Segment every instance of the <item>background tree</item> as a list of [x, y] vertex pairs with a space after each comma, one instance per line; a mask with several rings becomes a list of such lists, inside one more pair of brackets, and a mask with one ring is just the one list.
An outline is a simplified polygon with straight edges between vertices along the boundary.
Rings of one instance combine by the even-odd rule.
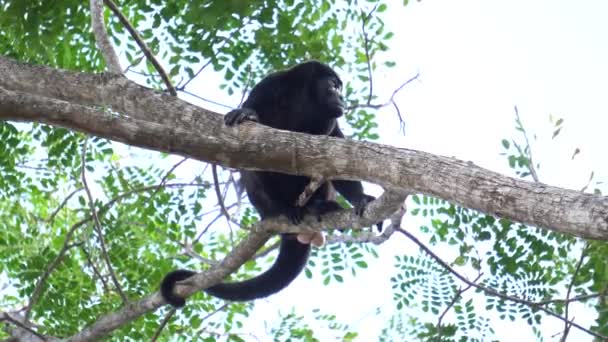
[[[355, 140], [378, 140], [376, 113], [382, 108], [402, 117], [392, 97], [385, 103], [374, 94], [374, 72], [378, 69], [395, 66], [384, 58], [392, 37], [383, 24], [386, 2], [203, 1], [133, 1], [117, 4], [95, 0], [58, 2], [0, 1], [0, 55], [23, 62], [50, 67], [38, 69], [3, 58], [0, 65], [0, 118], [11, 120], [0, 122], [0, 268], [2, 337], [29, 339], [70, 338], [74, 340], [93, 340], [111, 333], [115, 339], [168, 339], [173, 337], [239, 340], [254, 339], [247, 331], [254, 303], [226, 303], [199, 293], [177, 315], [154, 295], [162, 276], [179, 265], [195, 269], [201, 262], [217, 272], [198, 278], [197, 288], [219, 281], [250, 257], [269, 238], [268, 229], [297, 231], [317, 226], [287, 227], [279, 221], [256, 225], [256, 214], [244, 202], [232, 168], [218, 174], [216, 167], [199, 161], [129, 147], [115, 141], [193, 157], [231, 167], [265, 167], [288, 171], [289, 163], [276, 156], [288, 138], [309, 142], [312, 152], [324, 151], [327, 168], [338, 170], [331, 160], [332, 151], [321, 150], [316, 139], [276, 133], [269, 138], [279, 147], [268, 147], [269, 159], [257, 165], [238, 164], [239, 143], [248, 132], [259, 133], [260, 141], [270, 136], [264, 128], [244, 128], [232, 139], [204, 113], [154, 110], [153, 101], [163, 101], [168, 107], [192, 109], [171, 97], [176, 96], [222, 111], [239, 104], [218, 105], [196, 86], [223, 75], [219, 89], [242, 100], [250, 86], [268, 72], [311, 58], [331, 62], [345, 78], [346, 97], [351, 105], [346, 121]], [[332, 227], [360, 227], [375, 221], [373, 216], [388, 218], [409, 191], [415, 192], [407, 210], [429, 222], [421, 227], [428, 245], [398, 225], [404, 208], [391, 217], [393, 224], [380, 236], [357, 230], [331, 236], [329, 246], [316, 251], [305, 274], [328, 286], [343, 281], [345, 275], [359, 273], [379, 253], [376, 246], [398, 233], [420, 245], [421, 254], [397, 256], [392, 279], [395, 308], [384, 330], [385, 338], [456, 340], [486, 340], [494, 337], [488, 314], [525, 321], [541, 336], [540, 325], [546, 315], [564, 320], [564, 339], [573, 326], [601, 339], [608, 334], [603, 297], [606, 289], [605, 244], [515, 222], [521, 221], [587, 238], [606, 239], [608, 201], [599, 194], [589, 195], [507, 179], [463, 162], [374, 145], [336, 144], [337, 148], [368, 146], [369, 158], [360, 158], [362, 167], [333, 175], [375, 180], [362, 173], [367, 163], [386, 152], [384, 165], [402, 165], [397, 173], [377, 172], [378, 182], [390, 191], [370, 211], [369, 217], [358, 221], [347, 214], [331, 216]], [[309, 326], [295, 307], [266, 332], [277, 339], [315, 340], [322, 322], [335, 335], [350, 341], [358, 332], [322, 308], [313, 314], [314, 326]], [[525, 129], [517, 115], [516, 125], [524, 138], [503, 140], [504, 151], [517, 176], [539, 181]], [[270, 243], [235, 273], [233, 279], [249, 278], [267, 267], [276, 243]], [[587, 300], [598, 313], [593, 324], [578, 324], [569, 312], [569, 302]], [[98, 88], [86, 74], [53, 73], [53, 69], [119, 73], [166, 94], [160, 95], [128, 83], [120, 75], [100, 75]], [[224, 147], [230, 158], [212, 153], [211, 139], [238, 142]], [[441, 260], [432, 250], [445, 244], [458, 253], [450, 260]], [[456, 190], [463, 183], [467, 189], [496, 189], [507, 183], [509, 190], [465, 194]], [[412, 319], [414, 309], [434, 313], [434, 320]], [[130, 123], [132, 132], [156, 132], [157, 136], [131, 135], [122, 130]], [[310, 172], [311, 161], [302, 156], [302, 173]], [[431, 179], [416, 178], [416, 170], [427, 172]], [[395, 92], [417, 78], [413, 73]], [[556, 136], [563, 122], [554, 121]], [[547, 215], [529, 213], [530, 206]], [[176, 136], [189, 128], [190, 135]], [[470, 296], [475, 288], [482, 296]], [[24, 75], [39, 76], [38, 82]], [[182, 290], [190, 295], [196, 288]]]

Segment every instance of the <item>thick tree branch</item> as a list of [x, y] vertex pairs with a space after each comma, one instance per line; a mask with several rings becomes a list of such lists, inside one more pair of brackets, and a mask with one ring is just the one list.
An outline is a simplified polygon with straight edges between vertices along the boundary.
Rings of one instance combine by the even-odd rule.
[[[144, 88], [124, 78], [106, 74], [96, 75], [55, 70], [49, 68], [18, 63], [8, 59], [0, 58], [0, 105], [0, 119], [48, 123], [104, 137], [136, 146], [183, 155], [229, 167], [274, 171], [316, 177], [366, 180], [387, 187], [398, 187], [441, 198], [463, 206], [530, 225], [538, 226], [581, 237], [608, 240], [608, 198], [507, 177], [459, 160], [391, 146], [275, 130], [257, 124], [247, 123], [234, 128], [224, 126], [221, 116], [170, 96]], [[92, 108], [104, 106], [128, 116], [121, 116]]]

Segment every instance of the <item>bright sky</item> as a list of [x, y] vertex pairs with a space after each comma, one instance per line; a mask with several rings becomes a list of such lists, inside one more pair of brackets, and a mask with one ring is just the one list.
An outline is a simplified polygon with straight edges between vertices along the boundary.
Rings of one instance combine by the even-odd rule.
[[[513, 1], [453, 0], [410, 0], [408, 7], [389, 7], [387, 23], [396, 36], [390, 43], [390, 59], [397, 61], [397, 68], [375, 75], [375, 89], [381, 89], [380, 101], [384, 101], [402, 83], [420, 71], [420, 80], [407, 86], [398, 96], [398, 103], [406, 121], [405, 137], [399, 131], [396, 116], [391, 107], [379, 113], [381, 138], [380, 142], [460, 158], [498, 172], [513, 176], [504, 156], [500, 156], [502, 139], [517, 137], [514, 127], [514, 106], [518, 106], [520, 116], [530, 135], [536, 134], [539, 140], [531, 141], [535, 160], [540, 163], [539, 176], [544, 183], [580, 190], [586, 184], [591, 171], [595, 171], [595, 180], [608, 180], [608, 167], [603, 149], [607, 146], [608, 94], [604, 93], [608, 81], [608, 2], [599, 0], [575, 1], [556, 0]], [[380, 258], [369, 263], [369, 268], [356, 278], [347, 277], [341, 286], [323, 287], [318, 276], [311, 281], [302, 276], [284, 291], [258, 303], [251, 323], [259, 337], [264, 337], [262, 319], [272, 320], [273, 313], [279, 310], [287, 314], [294, 305], [301, 314], [320, 307], [324, 313], [336, 314], [340, 322], [354, 325], [362, 333], [360, 341], [375, 341], [393, 306], [389, 279], [393, 272], [394, 255], [398, 252], [416, 253], [418, 247], [396, 236], [379, 249]], [[496, 319], [491, 323], [501, 341], [536, 341], [531, 329], [525, 324], [508, 323]], [[547, 319], [541, 329], [548, 340], [563, 329], [563, 324]], [[560, 136], [552, 140], [553, 127], [549, 120], [550, 116], [566, 119]], [[422, 222], [406, 217], [402, 226], [415, 233]], [[591, 341], [589, 336], [573, 331], [570, 335], [571, 341]], [[205, 91], [205, 98], [224, 99], [223, 94]], [[580, 310], [574, 314], [577, 322], [584, 324], [585, 314]], [[576, 147], [582, 151], [575, 159], [570, 159]], [[451, 251], [436, 251], [448, 260]], [[211, 80], [206, 78], [200, 81], [202, 90]], [[381, 306], [385, 314], [378, 316], [374, 310]], [[227, 110], [202, 104], [223, 113]], [[419, 315], [415, 308], [412, 315]]]

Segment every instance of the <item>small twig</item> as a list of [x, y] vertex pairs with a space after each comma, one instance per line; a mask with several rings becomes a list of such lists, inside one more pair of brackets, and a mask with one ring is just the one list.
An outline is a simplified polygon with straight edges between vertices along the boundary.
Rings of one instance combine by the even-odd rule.
[[536, 304], [541, 305], [547, 305], [560, 303], [564, 304], [593, 299], [604, 296], [606, 295], [607, 291], [602, 291], [604, 292], [583, 295], [577, 296], [567, 299], [553, 299], [542, 301], [536, 302]]
[[217, 170], [217, 166], [216, 164], [212, 164], [212, 174], [214, 182], [214, 187], [218, 202], [218, 204], [220, 207], [221, 212], [226, 218], [226, 219], [230, 225], [231, 219], [230, 215], [229, 213], [225, 206], [224, 201], [219, 185], [219, 180]]
[[171, 318], [176, 312], [176, 308], [171, 308], [171, 309], [165, 316], [159, 327], [151, 339], [152, 342], [158, 341], [157, 340], [161, 333], [164, 328], [167, 324]]
[[81, 247], [81, 250], [89, 263], [90, 264], [94, 274], [99, 278], [102, 284], [102, 286], [107, 293], [109, 293], [109, 289], [110, 289], [106, 281], [101, 273], [97, 268], [95, 265], [93, 260], [87, 250], [83, 247]]
[[[438, 320], [436, 327], [438, 337], [441, 338], [442, 330], [442, 322], [444, 317], [462, 296], [462, 294], [472, 288], [472, 285], [468, 285], [463, 289], [462, 287], [458, 289], [458, 290], [454, 295], [451, 301], [439, 317]], [[483, 273], [479, 273], [477, 277], [472, 282], [476, 282], [481, 278], [482, 274]]]
[[161, 180], [156, 189], [151, 195], [150, 197], [152, 198], [159, 192], [162, 187], [164, 187], [170, 176], [179, 166], [188, 160], [187, 156], [174, 165], [167, 171]]
[[385, 107], [389, 105], [393, 105], [397, 113], [400, 123], [400, 130], [404, 135], [405, 131], [405, 121], [397, 104], [395, 100], [395, 96], [407, 85], [415, 80], [419, 79], [420, 73], [418, 72], [417, 74], [409, 79], [403, 83], [396, 89], [395, 89], [390, 97], [385, 103], [377, 104], [357, 104], [349, 107], [345, 110], [351, 111], [357, 108], [362, 108], [379, 109]]
[[352, 110], [358, 108], [362, 108], [379, 109], [387, 106], [394, 103], [394, 98], [405, 86], [418, 79], [421, 73], [417, 72], [416, 75], [415, 75], [403, 83], [396, 89], [395, 89], [390, 97], [386, 102], [379, 104], [356, 104], [352, 106], [346, 108], [346, 110]]
[[539, 178], [536, 171], [534, 164], [532, 155], [532, 151], [526, 131], [519, 115], [517, 106], [515, 106], [514, 109], [516, 117], [516, 123], [518, 124], [518, 128], [520, 128], [523, 135], [526, 143], [526, 147], [523, 151], [519, 151], [523, 156], [526, 148], [528, 152], [528, 159], [529, 163], [528, 168], [532, 177], [535, 182], [539, 182]]
[[103, 56], [109, 72], [116, 74], [122, 74], [122, 72], [118, 58], [112, 45], [109, 39], [104, 21], [103, 4], [103, 0], [90, 0], [90, 7], [92, 27], [95, 38], [96, 44]]
[[105, 262], [114, 285], [120, 296], [124, 305], [128, 304], [128, 300], [123, 290], [113, 269], [107, 250], [103, 234], [103, 229], [95, 208], [94, 200], [86, 179], [86, 158], [87, 140], [85, 140], [83, 144], [82, 157], [82, 167], [81, 176], [83, 185], [88, 198], [89, 205], [94, 224], [95, 229], [97, 233], [101, 249], [102, 256]]
[[219, 312], [223, 311], [224, 309], [230, 305], [229, 301], [228, 303], [225, 303], [219, 307], [202, 318], [201, 321], [203, 322], [208, 319], [210, 318]]
[[219, 106], [229, 109], [233, 109], [233, 107], [216, 101], [204, 98], [203, 97], [196, 94], [182, 89], [180, 92], [196, 98], [202, 101], [206, 102]]
[[247, 67], [247, 73], [248, 71], [247, 77], [247, 81], [243, 90], [242, 94], [238, 107], [242, 107], [241, 106], [243, 103], [248, 90], [251, 84], [251, 79], [252, 69], [250, 64], [248, 64]]
[[67, 203], [71, 198], [73, 196], [80, 191], [84, 189], [82, 188], [77, 188], [71, 192], [49, 216], [45, 221], [48, 223], [52, 223], [55, 217], [59, 212], [61, 209], [67, 205]]
[[[575, 270], [572, 276], [572, 279], [568, 287], [566, 295], [566, 300], [570, 299], [570, 295], [575, 281], [582, 265], [582, 263], [586, 255], [588, 244], [586, 244], [581, 252], [581, 254], [576, 266]], [[560, 339], [561, 342], [565, 342], [569, 333], [571, 326], [567, 321], [564, 325], [564, 329], [562, 337]], [[566, 302], [564, 316], [567, 320], [569, 316], [569, 302]]]
[[198, 242], [207, 231], [208, 231], [212, 224], [216, 222], [219, 218], [223, 216], [224, 215], [220, 212], [219, 214], [208, 223], [198, 236], [194, 239], [193, 243], [194, 243]]
[[378, 4], [376, 4], [369, 13], [366, 14], [362, 12], [362, 32], [364, 43], [364, 49], [366, 57], [367, 66], [369, 82], [369, 93], [367, 101], [367, 105], [370, 105], [372, 99], [373, 93], [373, 83], [371, 61], [370, 52], [369, 39], [366, 31], [365, 26], [370, 18], [377, 8]]
[[143, 39], [135, 29], [126, 17], [112, 0], [103, 0], [104, 2], [112, 11], [118, 18], [125, 28], [129, 32], [131, 36], [136, 42], [148, 60], [154, 67], [158, 72], [161, 78], [165, 84], [169, 93], [173, 96], [177, 96], [177, 93], [169, 77]]

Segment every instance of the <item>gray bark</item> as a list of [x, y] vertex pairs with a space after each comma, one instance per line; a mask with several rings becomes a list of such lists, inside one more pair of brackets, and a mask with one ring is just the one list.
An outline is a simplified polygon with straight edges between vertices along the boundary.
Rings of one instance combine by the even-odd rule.
[[260, 169], [328, 178], [357, 179], [379, 184], [384, 187], [400, 188], [441, 198], [462, 206], [519, 222], [585, 238], [608, 240], [608, 198], [507, 177], [460, 160], [434, 155], [428, 153], [367, 142], [359, 142], [276, 130], [256, 124], [248, 123], [232, 128], [223, 126], [221, 115], [195, 106], [177, 98], [142, 87], [118, 75], [77, 73], [24, 64], [0, 57], [0, 119], [20, 121], [41, 122], [64, 127], [149, 149], [173, 153], [234, 168]]

